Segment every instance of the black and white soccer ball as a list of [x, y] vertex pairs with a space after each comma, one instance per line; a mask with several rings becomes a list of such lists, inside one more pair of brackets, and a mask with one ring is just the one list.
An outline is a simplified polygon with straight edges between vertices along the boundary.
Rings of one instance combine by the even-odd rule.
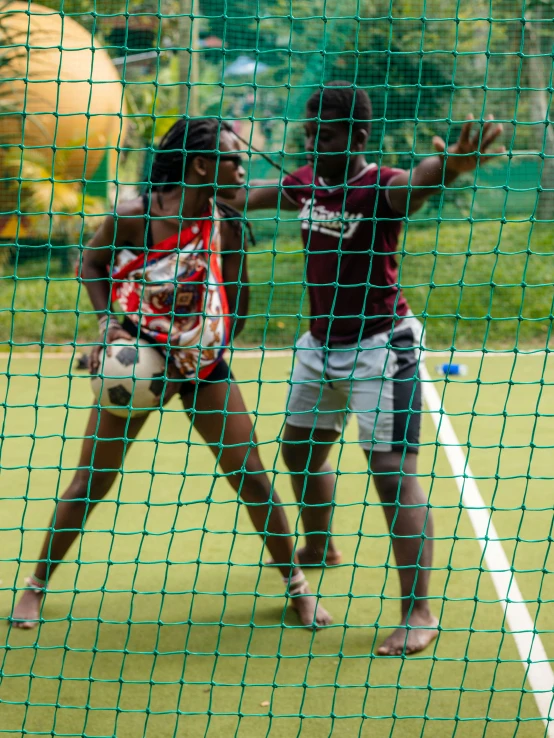
[[100, 354], [98, 374], [91, 377], [93, 391], [97, 402], [112, 414], [123, 417], [144, 415], [159, 406], [164, 384], [165, 361], [160, 352], [148, 342], [142, 339], [123, 340], [119, 339], [110, 346], [111, 350], [109, 357], [103, 350]]

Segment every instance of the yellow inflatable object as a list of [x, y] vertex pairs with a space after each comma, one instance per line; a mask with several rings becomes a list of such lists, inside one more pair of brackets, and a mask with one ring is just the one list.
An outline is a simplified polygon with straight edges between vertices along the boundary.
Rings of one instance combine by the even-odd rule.
[[[2, 116], [1, 143], [23, 144], [25, 151], [50, 163], [55, 149], [54, 172], [55, 178], [74, 179], [90, 178], [108, 152], [112, 177], [117, 154], [113, 147], [123, 143], [125, 131], [123, 84], [107, 52], [95, 43], [91, 33], [74, 20], [39, 4], [15, 1], [3, 7], [0, 16], [0, 45], [10, 47], [9, 63], [0, 65], [0, 100], [3, 112], [13, 110], [14, 115]], [[31, 147], [45, 147], [39, 152]]]

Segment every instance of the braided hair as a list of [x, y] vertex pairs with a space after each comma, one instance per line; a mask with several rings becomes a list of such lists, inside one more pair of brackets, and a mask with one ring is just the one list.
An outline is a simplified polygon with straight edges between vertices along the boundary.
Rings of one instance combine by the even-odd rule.
[[212, 155], [217, 153], [217, 145], [220, 131], [231, 131], [227, 124], [214, 118], [197, 118], [189, 120], [180, 119], [168, 130], [154, 149], [154, 156], [151, 168], [151, 190], [158, 192], [163, 192], [183, 185], [187, 173], [195, 158], [203, 154]]
[[[149, 190], [156, 192], [161, 206], [161, 193], [185, 185], [185, 178], [195, 158], [202, 155], [212, 156], [217, 154], [218, 141], [222, 131], [232, 132], [231, 126], [216, 118], [179, 119], [161, 139], [155, 148], [150, 174]], [[238, 235], [242, 238], [244, 221], [240, 213], [230, 205], [217, 201], [217, 209]], [[251, 242], [256, 244], [250, 224], [246, 223]]]

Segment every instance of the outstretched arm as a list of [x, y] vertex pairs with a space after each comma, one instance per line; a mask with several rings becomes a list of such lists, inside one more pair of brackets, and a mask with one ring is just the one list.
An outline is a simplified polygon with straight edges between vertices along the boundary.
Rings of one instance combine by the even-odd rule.
[[503, 128], [502, 124], [492, 122], [493, 115], [489, 115], [481, 130], [473, 133], [474, 118], [469, 116], [461, 131], [458, 141], [448, 148], [445, 141], [436, 135], [433, 139], [433, 145], [439, 155], [426, 158], [411, 171], [402, 171], [387, 183], [389, 203], [394, 210], [402, 214], [410, 214], [420, 209], [428, 198], [440, 191], [441, 187], [450, 185], [460, 174], [472, 171], [480, 164], [488, 162], [494, 155], [505, 152], [504, 147], [500, 147], [491, 154], [486, 153], [502, 132]]
[[239, 189], [233, 197], [226, 197], [226, 193], [225, 189], [218, 190], [217, 198], [227, 202], [240, 212], [257, 210], [275, 210], [279, 207], [285, 210], [298, 210], [297, 205], [290, 200], [284, 193], [280, 180], [252, 180], [243, 188]]

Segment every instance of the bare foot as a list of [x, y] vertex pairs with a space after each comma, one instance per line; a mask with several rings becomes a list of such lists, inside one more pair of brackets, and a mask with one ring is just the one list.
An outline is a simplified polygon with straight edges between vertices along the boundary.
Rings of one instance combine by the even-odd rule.
[[[307, 566], [313, 568], [320, 568], [340, 565], [342, 561], [342, 553], [331, 546], [328, 547], [325, 558], [325, 563], [323, 563], [323, 551], [319, 551], [307, 546], [296, 550], [295, 557], [295, 561], [302, 567]], [[274, 559], [268, 559], [265, 564], [271, 565], [275, 564]]]
[[31, 629], [36, 627], [39, 621], [41, 605], [44, 593], [40, 590], [30, 588], [24, 591], [14, 609], [10, 619], [13, 627], [23, 629]]
[[409, 628], [406, 628], [406, 616], [402, 621], [402, 625], [391, 634], [378, 649], [378, 655], [389, 656], [407, 655], [419, 652], [425, 649], [438, 635], [438, 619], [429, 612], [418, 612], [416, 611], [411, 613], [409, 620]]
[[301, 623], [305, 627], [319, 629], [332, 623], [332, 616], [325, 610], [316, 596], [311, 593], [308, 583], [306, 581], [301, 593], [290, 596], [290, 604], [295, 610]]

